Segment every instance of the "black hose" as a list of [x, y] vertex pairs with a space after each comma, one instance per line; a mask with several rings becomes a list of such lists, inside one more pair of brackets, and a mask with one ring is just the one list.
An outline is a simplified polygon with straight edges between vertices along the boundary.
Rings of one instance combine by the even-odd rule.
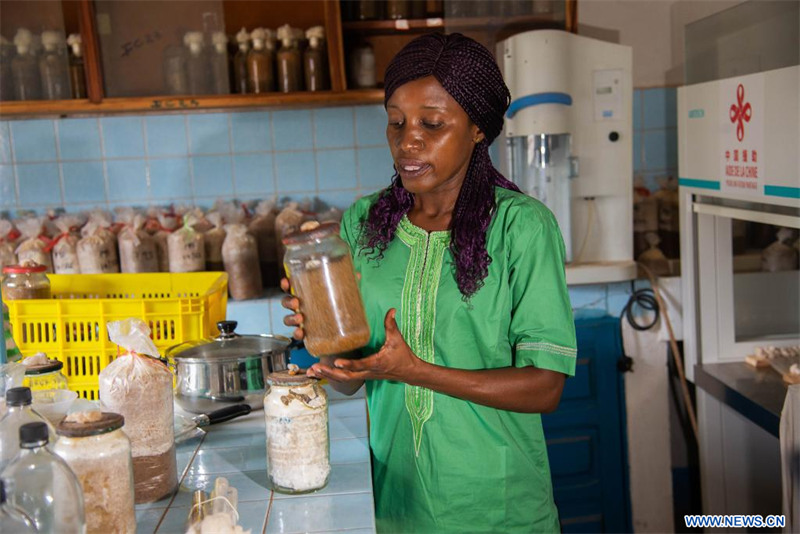
[[[625, 317], [632, 328], [638, 331], [643, 331], [648, 330], [658, 323], [660, 316], [660, 308], [654, 294], [653, 290], [649, 288], [642, 288], [644, 289], [634, 290], [632, 294], [622, 311], [621, 317]], [[645, 324], [638, 323], [634, 314], [634, 308], [637, 306], [642, 309], [653, 312], [654, 316], [652, 320]]]

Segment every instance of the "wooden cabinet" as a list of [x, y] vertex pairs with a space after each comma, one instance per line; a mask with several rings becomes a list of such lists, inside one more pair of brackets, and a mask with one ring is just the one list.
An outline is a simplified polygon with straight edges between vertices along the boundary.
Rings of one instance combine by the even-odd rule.
[[[0, 118], [176, 111], [236, 108], [303, 107], [366, 104], [383, 102], [382, 75], [389, 61], [408, 41], [425, 32], [461, 32], [478, 40], [493, 49], [495, 42], [515, 33], [540, 28], [557, 28], [575, 32], [576, 0], [488, 1], [463, 0], [391, 2], [371, 1], [376, 18], [362, 21], [354, 10], [368, 2], [328, 0], [196, 0], [138, 0], [134, 2], [123, 0], [66, 0], [46, 3], [17, 0], [3, 0], [2, 35], [11, 40], [17, 27], [29, 27], [33, 32], [57, 28], [66, 34], [78, 32], [82, 35], [87, 97], [67, 100], [13, 100], [0, 102]], [[227, 36], [234, 36], [240, 28], [277, 27], [284, 24], [303, 29], [315, 26], [324, 26], [331, 90], [314, 92], [305, 91], [288, 93], [172, 95], [165, 88], [164, 55], [169, 48], [183, 48], [183, 35], [190, 31], [224, 31]], [[349, 57], [353, 48], [367, 42], [374, 52], [377, 88], [355, 89], [348, 81]], [[406, 15], [411, 18], [391, 19], [385, 17]], [[9, 55], [3, 54], [5, 73]]]

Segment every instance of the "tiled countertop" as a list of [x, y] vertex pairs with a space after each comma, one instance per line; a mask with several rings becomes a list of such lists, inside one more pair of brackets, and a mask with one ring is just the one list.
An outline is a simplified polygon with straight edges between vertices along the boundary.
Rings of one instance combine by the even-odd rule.
[[353, 397], [342, 397], [326, 387], [329, 393], [330, 448], [332, 469], [328, 485], [319, 492], [296, 496], [272, 492], [267, 476], [265, 426], [263, 411], [259, 410], [233, 421], [209, 427], [205, 436], [182, 443], [178, 446], [177, 457], [181, 483], [179, 491], [172, 498], [136, 507], [137, 533], [184, 533], [194, 491], [200, 489], [210, 493], [217, 477], [224, 476], [238, 491], [239, 525], [253, 533], [347, 532], [352, 534], [375, 533], [375, 526], [367, 433], [366, 408], [362, 390]]

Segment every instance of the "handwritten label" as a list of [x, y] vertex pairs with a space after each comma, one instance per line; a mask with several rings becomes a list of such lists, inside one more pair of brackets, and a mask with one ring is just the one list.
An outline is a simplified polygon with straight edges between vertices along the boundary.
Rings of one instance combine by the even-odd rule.
[[168, 99], [166, 100], [153, 100], [151, 104], [151, 109], [185, 109], [196, 108], [200, 106], [200, 103], [194, 99], [187, 100], [183, 99]]
[[147, 45], [153, 44], [162, 38], [162, 34], [158, 30], [154, 30], [142, 36], [126, 42], [121, 45], [122, 51], [120, 57], [128, 57], [135, 51]]

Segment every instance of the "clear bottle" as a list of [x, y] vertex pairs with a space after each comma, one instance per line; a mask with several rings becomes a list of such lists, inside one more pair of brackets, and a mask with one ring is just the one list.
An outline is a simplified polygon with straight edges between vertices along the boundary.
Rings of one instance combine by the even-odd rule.
[[82, 46], [82, 37], [78, 34], [72, 34], [68, 37], [67, 42], [71, 50], [69, 69], [69, 74], [73, 98], [78, 99], [83, 99], [87, 98], [86, 79]]
[[283, 243], [286, 247], [284, 266], [291, 280], [292, 287], [300, 301], [300, 312], [304, 317], [305, 342], [308, 352], [315, 356], [326, 356], [346, 353], [362, 347], [369, 341], [370, 333], [353, 265], [349, 248], [339, 236], [338, 223], [326, 223], [310, 230], [300, 231], [283, 238]]
[[212, 34], [212, 42], [213, 46], [210, 50], [209, 56], [209, 60], [211, 76], [211, 89], [213, 94], [230, 94], [230, 86], [229, 63], [227, 48], [228, 39], [224, 32], [218, 31]]
[[50, 430], [52, 438], [56, 440], [55, 428], [41, 415], [31, 407], [32, 401], [31, 390], [27, 387], [16, 387], [6, 391], [6, 404], [7, 410], [5, 414], [0, 420], [0, 473], [19, 452], [19, 428], [26, 423], [37, 422], [44, 422]]
[[281, 42], [282, 46], [277, 53], [277, 71], [278, 89], [282, 92], [287, 93], [299, 91], [303, 90], [303, 82], [302, 57], [293, 36], [293, 29], [288, 25], [283, 25], [278, 30], [278, 38]]
[[274, 490], [284, 493], [294, 494], [311, 492], [322, 488], [327, 484], [330, 473], [330, 467], [327, 394], [316, 379], [310, 378], [303, 374], [293, 374], [289, 371], [270, 373], [267, 380], [269, 385], [264, 398], [264, 408], [266, 430], [268, 475]]
[[56, 533], [82, 534], [86, 532], [83, 495], [79, 481], [64, 460], [48, 450], [48, 426], [42, 422], [33, 422], [21, 426], [19, 430], [19, 440], [20, 452], [3, 471], [1, 476], [8, 482], [8, 502], [21, 509], [31, 518], [39, 532]]
[[5, 482], [0, 478], [0, 532], [12, 534], [36, 534], [37, 531], [34, 522], [21, 510], [7, 501]]
[[248, 88], [250, 93], [261, 93], [270, 92], [275, 90], [274, 64], [274, 57], [270, 50], [266, 49], [266, 43], [268, 35], [267, 30], [262, 28], [258, 28], [253, 31], [251, 35], [253, 47], [249, 52], [247, 58]]
[[203, 32], [187, 32], [184, 37], [184, 43], [188, 50], [188, 54], [186, 57], [186, 68], [189, 94], [194, 95], [204, 95], [210, 93], [210, 71], [206, 56], [203, 51], [204, 43]]
[[30, 388], [33, 391], [41, 391], [61, 389], [69, 389], [67, 379], [62, 372], [63, 366], [63, 362], [56, 360], [50, 360], [47, 364], [31, 366], [26, 366], [23, 386]]
[[44, 50], [39, 60], [39, 66], [42, 86], [43, 98], [50, 100], [62, 100], [71, 98], [71, 93], [69, 75], [69, 63], [64, 47], [62, 35], [55, 31], [44, 31], [41, 36]]
[[24, 28], [20, 28], [17, 33], [14, 39], [14, 43], [17, 51], [16, 55], [12, 60], [11, 66], [15, 96], [16, 100], [36, 100], [41, 99], [41, 82], [39, 71], [37, 58], [33, 49], [33, 36], [30, 31]]
[[57, 429], [59, 440], [54, 449], [55, 453], [65, 461], [78, 478], [84, 495], [87, 531], [94, 533], [121, 533], [134, 534], [136, 530], [133, 472], [130, 440], [122, 430], [124, 418], [116, 413], [93, 411], [72, 414], [60, 423]]
[[46, 267], [32, 262], [26, 262], [22, 265], [5, 266], [2, 270], [3, 275], [1, 284], [3, 300], [8, 301], [15, 300], [38, 299], [49, 299], [51, 296], [51, 285], [46, 273]]
[[164, 49], [162, 59], [163, 73], [166, 93], [172, 95], [189, 95], [189, 86], [187, 74], [187, 55], [185, 47], [172, 45]]
[[248, 64], [247, 60], [250, 47], [249, 43], [250, 39], [250, 35], [243, 27], [236, 35], [236, 39], [238, 44], [238, 48], [233, 58], [234, 92], [241, 94], [245, 94], [249, 92], [248, 85]]
[[386, 18], [391, 19], [406, 19], [410, 17], [411, 13], [411, 4], [409, 0], [388, 0], [385, 2]]
[[350, 56], [350, 75], [353, 88], [361, 89], [366, 88], [373, 88], [377, 86], [376, 77], [375, 55], [372, 46], [365, 42], [352, 49]]
[[14, 83], [11, 65], [15, 53], [15, 49], [13, 45], [7, 41], [4, 37], [0, 36], [0, 101], [9, 101], [15, 99]]
[[325, 36], [323, 26], [316, 26], [306, 30], [306, 36], [309, 41], [309, 46], [304, 52], [304, 74], [306, 91], [320, 91], [329, 89], [327, 61], [327, 53], [324, 40]]

